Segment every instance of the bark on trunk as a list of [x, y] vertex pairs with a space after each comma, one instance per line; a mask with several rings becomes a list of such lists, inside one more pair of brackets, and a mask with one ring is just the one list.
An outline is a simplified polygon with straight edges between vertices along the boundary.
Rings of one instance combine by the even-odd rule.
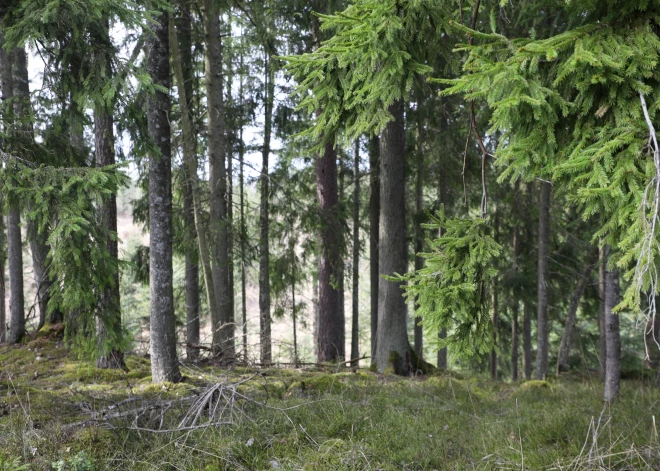
[[[354, 163], [353, 176], [354, 180], [353, 203], [353, 249], [352, 272], [352, 316], [351, 339], [351, 345], [350, 360], [356, 360], [359, 356], [359, 264], [360, 254], [359, 250], [360, 242], [359, 236], [360, 222], [360, 171], [359, 167], [360, 159], [360, 143], [358, 138], [354, 145]], [[358, 362], [354, 361], [351, 366], [358, 366]]]
[[[446, 159], [443, 158], [441, 162], [440, 177], [438, 188], [438, 198], [440, 203], [446, 211], [449, 204], [448, 172], [447, 171]], [[438, 350], [437, 355], [437, 367], [441, 369], [448, 369], [447, 348], [445, 347]], [[442, 340], [446, 338], [447, 333], [446, 328], [442, 327], [438, 333], [438, 338]], [[438, 237], [442, 237], [443, 233], [442, 226], [438, 230]]]
[[532, 305], [529, 301], [524, 301], [523, 310], [523, 371], [525, 380], [529, 380], [532, 379], [532, 372], [533, 368], [532, 361], [532, 337], [531, 333], [532, 313]]
[[518, 380], [518, 372], [519, 350], [519, 309], [518, 302], [516, 299], [511, 309], [512, 321], [512, 326], [511, 365], [511, 380], [514, 382]]
[[[119, 283], [119, 274], [116, 269], [112, 276], [113, 283], [105, 289], [101, 297], [101, 307], [103, 318], [97, 319], [97, 340], [103, 352], [97, 360], [97, 368], [125, 368], [123, 352], [115, 347], [122, 336]], [[111, 111], [103, 104], [97, 104], [94, 115], [95, 125], [95, 142], [96, 164], [99, 167], [115, 164], [113, 121]], [[99, 209], [106, 229], [110, 232], [117, 233], [117, 213], [116, 196], [112, 193]], [[118, 261], [118, 244], [116, 239], [109, 238], [107, 242], [107, 249], [111, 257]]]
[[318, 157], [316, 164], [317, 194], [321, 217], [321, 231], [319, 239], [319, 264], [318, 268], [319, 290], [319, 313], [317, 334], [318, 362], [338, 361], [342, 356], [343, 349], [341, 343], [342, 339], [341, 330], [340, 296], [337, 288], [340, 271], [338, 266], [340, 255], [338, 226], [336, 222], [338, 207], [337, 170], [336, 155], [333, 142], [325, 145], [323, 154]]
[[[344, 360], [346, 357], [346, 326], [345, 303], [345, 272], [346, 266], [344, 257], [345, 247], [345, 241], [343, 237], [343, 232], [338, 243], [339, 247], [338, 250], [337, 285], [338, 297], [340, 337], [339, 346], [339, 359]], [[338, 207], [342, 206], [345, 199], [345, 170], [343, 161], [339, 160], [338, 175], [338, 184], [339, 184], [337, 209], [335, 213], [337, 218], [337, 228], [343, 227], [345, 221], [339, 221], [340, 212]]]
[[[157, 89], [148, 99], [148, 124], [149, 132], [158, 152], [149, 156], [149, 216], [150, 244], [150, 327], [152, 380], [157, 383], [168, 381], [176, 382], [181, 379], [176, 350], [175, 316], [173, 302], [172, 235], [171, 147], [170, 134], [170, 103], [168, 93]], [[155, 17], [152, 25], [153, 35], [150, 39], [151, 45], [147, 61], [147, 70], [154, 83], [168, 91], [170, 87], [168, 16], [167, 12], [159, 11]]]
[[[243, 136], [243, 128], [241, 124], [239, 140], [239, 169], [240, 213], [240, 249], [241, 289], [242, 330], [243, 340], [243, 358], [247, 363], [248, 355], [247, 311], [246, 278], [246, 242], [247, 232], [245, 218], [244, 172], [244, 156], [245, 154]], [[241, 98], [243, 95], [243, 80], [241, 76]], [[243, 57], [241, 54], [241, 67], [243, 63]]]
[[271, 306], [270, 287], [269, 221], [269, 198], [270, 194], [269, 175], [269, 166], [274, 98], [274, 74], [270, 54], [266, 50], [265, 71], [266, 82], [264, 137], [262, 152], [262, 166], [260, 180], [260, 253], [259, 286], [260, 326], [261, 363], [267, 364], [272, 361], [271, 314], [270, 310]]
[[[178, 91], [180, 105], [182, 112], [181, 122], [183, 135], [183, 157], [186, 180], [184, 205], [191, 204], [192, 218], [194, 225], [194, 231], [189, 233], [189, 237], [197, 237], [198, 254], [186, 253], [186, 283], [187, 323], [187, 343], [195, 346], [199, 341], [199, 270], [198, 266], [201, 260], [208, 306], [212, 320], [220, 317], [216, 300], [210, 250], [202, 217], [200, 184], [197, 169], [198, 164], [196, 150], [196, 141], [192, 118], [192, 96], [187, 95], [192, 92], [192, 86], [187, 86], [183, 57], [180, 53], [176, 30], [170, 21], [170, 38], [172, 53], [172, 59]], [[198, 354], [197, 350], [193, 348], [188, 350], [194, 359]], [[189, 210], [184, 209], [187, 218], [191, 217]]]
[[607, 344], [606, 337], [607, 333], [605, 315], [606, 279], [606, 270], [607, 258], [604, 247], [600, 247], [599, 252], [599, 319], [599, 349], [600, 353], [599, 358], [599, 368], [601, 377], [605, 379], [607, 359]]
[[497, 344], [499, 319], [498, 302], [498, 286], [497, 279], [492, 280], [492, 308], [493, 336], [493, 346], [490, 353], [490, 374], [492, 380], [498, 380], [497, 354]]
[[376, 136], [369, 140], [370, 184], [369, 219], [370, 223], [369, 244], [370, 274], [370, 296], [371, 334], [370, 338], [372, 362], [374, 362], [377, 343], [378, 307], [379, 263], [378, 245], [379, 241], [380, 211], [380, 138]]
[[[23, 290], [23, 275], [22, 244], [20, 224], [20, 209], [17, 201], [9, 200], [7, 223], [7, 242], [10, 295], [9, 301], [10, 305], [10, 314], [8, 342], [13, 344], [21, 341], [25, 334], [24, 297]], [[3, 50], [4, 36], [0, 40], [0, 61], [0, 71], [2, 82], [3, 101], [7, 107], [6, 112], [11, 114], [12, 110], [6, 105], [14, 96], [14, 81], [13, 72], [16, 50], [10, 53]], [[7, 125], [11, 126], [11, 119]]]
[[[416, 170], [415, 189], [415, 212], [416, 216], [414, 219], [414, 248], [415, 252], [414, 267], [415, 271], [421, 270], [424, 265], [424, 260], [420, 255], [423, 251], [424, 234], [421, 225], [424, 210], [423, 205], [424, 165], [424, 158], [422, 144], [422, 128], [421, 117], [418, 117], [417, 128]], [[414, 349], [419, 358], [423, 358], [423, 328], [421, 324], [422, 318], [414, 316]]]
[[[47, 268], [47, 257], [49, 249], [46, 243], [48, 236], [46, 232], [39, 232], [34, 221], [26, 220], [27, 235], [30, 245], [33, 267], [33, 271], [37, 293], [37, 304], [39, 308], [39, 321], [37, 331], [41, 328], [46, 321], [50, 292], [51, 282]], [[31, 117], [32, 113], [30, 101], [29, 79], [27, 65], [27, 56], [24, 48], [17, 48], [13, 53], [14, 62], [12, 72], [13, 95], [15, 99], [14, 106], [14, 115], [21, 120], [20, 129], [31, 138], [34, 132]], [[54, 311], [53, 316], [57, 321], [62, 317], [60, 311]]]
[[548, 370], [549, 348], [548, 292], [549, 274], [548, 254], [549, 248], [550, 222], [550, 206], [551, 184], [548, 182], [541, 182], [539, 217], [538, 252], [537, 291], [537, 352], [535, 370], [535, 379], [540, 380], [545, 379]]
[[[337, 223], [338, 201], [338, 185], [337, 156], [334, 147], [334, 136], [326, 136], [327, 140], [322, 154], [317, 157], [316, 167], [317, 196], [319, 204], [321, 230], [319, 236], [318, 284], [319, 293], [317, 302], [319, 307], [316, 342], [317, 346], [317, 358], [319, 362], [338, 361], [343, 356], [341, 314], [340, 309], [340, 296], [337, 287], [339, 283], [339, 260], [340, 256], [339, 245], [339, 228]], [[322, 39], [318, 17], [314, 16], [312, 20], [312, 32], [314, 48], [320, 47]], [[312, 5], [314, 12], [325, 13], [327, 9], [327, 2], [323, 0], [315, 0]]]
[[598, 260], [598, 249], [595, 249], [591, 255], [586, 267], [579, 280], [570, 302], [565, 325], [560, 344], [556, 369], [556, 374], [570, 370], [568, 362], [570, 353], [570, 347], [572, 338], [573, 330], [575, 326], [576, 315], [582, 295], [587, 285], [590, 280], [591, 274]]
[[[102, 317], [97, 318], [97, 341], [100, 348], [100, 355], [97, 359], [97, 368], [125, 368], [124, 355], [122, 351], [116, 347], [122, 337], [118, 261], [118, 243], [116, 239], [108, 238], [106, 247], [110, 255], [117, 263], [115, 270], [112, 274], [112, 284], [106, 287], [101, 296], [100, 306]], [[113, 107], [102, 102], [96, 104], [94, 112], [95, 136], [95, 147], [96, 167], [102, 167], [116, 164], [114, 146], [114, 132]], [[117, 213], [116, 194], [111, 194], [103, 203], [99, 209], [103, 223], [107, 231], [117, 234]], [[106, 63], [106, 74], [111, 74], [111, 67], [107, 57], [100, 57], [101, 63]], [[109, 27], [106, 22], [105, 33], [109, 35]]]
[[615, 270], [606, 270], [605, 312], [606, 336], [607, 345], [606, 346], [606, 368], [604, 392], [604, 399], [607, 404], [611, 403], [619, 397], [620, 383], [621, 351], [619, 315], [612, 311], [620, 301], [619, 296], [619, 273]]
[[[379, 266], [380, 274], [390, 276], [396, 273], [403, 274], [407, 269], [405, 230], [405, 148], [404, 103], [398, 100], [388, 108], [394, 119], [386, 125], [381, 138], [381, 190], [380, 194], [381, 202], [379, 244]], [[390, 368], [395, 374], [406, 375], [410, 372], [410, 354], [408, 348], [406, 303], [399, 283], [386, 280], [381, 277], [379, 283], [378, 329], [376, 359], [377, 368], [381, 373]]]
[[231, 298], [229, 278], [230, 263], [229, 248], [229, 226], [227, 206], [227, 187], [225, 157], [225, 139], [222, 55], [219, 8], [218, 3], [213, 0], [204, 0], [205, 58], [205, 67], [206, 89], [208, 112], [207, 116], [209, 157], [210, 225], [210, 244], [212, 259], [211, 267], [217, 306], [217, 318], [212, 320], [212, 344], [214, 353], [226, 361], [231, 361], [235, 358], [233, 315], [231, 311]]
[[[5, 215], [3, 210], [5, 201], [4, 202], [4, 195], [0, 197], [0, 343], [5, 342], [6, 338], [7, 325], [5, 275], [5, 270], [7, 258], [7, 243], [5, 235]], [[4, 115], [8, 110], [8, 104], [7, 100], [11, 97], [12, 92], [11, 67], [11, 57], [4, 49], [4, 32], [0, 28], [0, 89], [1, 95], [0, 110]], [[7, 121], [4, 126], [8, 126]]]
[[[198, 251], [194, 249], [197, 242], [197, 233], [195, 225], [195, 214], [192, 184], [184, 162], [184, 172], [186, 176], [183, 186], [184, 221], [186, 242], [185, 247], [185, 281], [186, 289], [185, 293], [186, 307], [186, 342], [187, 346], [186, 355], [188, 360], [196, 360], [199, 356], [199, 350], [193, 347], [198, 346], [200, 341], [199, 295], [199, 260]], [[182, 108], [189, 120], [186, 127], [193, 136], [187, 136], [184, 130], [184, 141], [189, 140], [190, 151], [196, 154], [195, 147], [196, 137], [192, 123], [194, 119], [193, 84], [192, 29], [192, 21], [189, 3], [185, 1], [179, 1], [180, 15], [176, 22], [178, 31], [178, 43], [180, 54], [181, 79], [182, 85], [177, 78], [177, 88], [183, 87], [185, 94], [179, 97], [188, 105]], [[176, 37], [169, 38], [171, 42], [176, 41]], [[175, 70], [175, 76], [179, 76], [179, 72]], [[192, 160], [196, 161], [196, 156], [192, 155]]]
[[[511, 378], [514, 382], [518, 380], [519, 337], [519, 325], [518, 321], [519, 309], [519, 302], [517, 297], [514, 293], [514, 301], [511, 309], [512, 319], [512, 329], [511, 334], [512, 338], [511, 349]], [[520, 249], [519, 227], [516, 224], [513, 229], [513, 238], [512, 245], [513, 251], [512, 270], [515, 277], [519, 270], [518, 260]], [[516, 182], [516, 194], [515, 205], [519, 204], [518, 198], [519, 184]]]
[[[2, 209], [4, 204], [3, 197], [0, 197], [0, 344], [4, 343], [6, 338], [6, 304], [5, 277], [6, 255], [6, 247], [5, 230], [4, 215]], [[0, 62], [0, 68], [2, 65]]]

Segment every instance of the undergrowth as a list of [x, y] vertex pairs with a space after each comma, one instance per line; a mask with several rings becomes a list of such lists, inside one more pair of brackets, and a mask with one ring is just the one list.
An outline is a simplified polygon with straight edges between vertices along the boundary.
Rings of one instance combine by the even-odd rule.
[[[93, 365], [78, 361], [58, 340], [42, 336], [18, 347], [0, 347], [0, 470], [267, 470], [335, 470], [590, 469], [660, 469], [660, 447], [655, 416], [660, 410], [660, 390], [643, 380], [623, 382], [621, 399], [610, 409], [602, 409], [602, 384], [595, 377], [514, 384], [493, 382], [480, 378], [465, 378], [449, 373], [428, 378], [401, 378], [360, 371], [249, 369], [220, 370], [210, 366], [183, 366], [186, 381], [180, 384], [152, 385], [148, 359], [128, 356], [129, 372], [97, 370]], [[147, 428], [130, 412], [113, 421], [108, 419], [121, 404], [159, 404], [167, 412], [177, 407], [186, 415], [180, 422], [191, 427], [178, 428], [179, 419], [161, 418], [158, 431]], [[207, 427], [213, 398], [233, 391], [220, 406], [233, 412], [223, 415], [222, 425]], [[201, 405], [194, 421], [190, 412], [196, 402]], [[206, 393], [211, 399], [207, 406], [199, 401]]]

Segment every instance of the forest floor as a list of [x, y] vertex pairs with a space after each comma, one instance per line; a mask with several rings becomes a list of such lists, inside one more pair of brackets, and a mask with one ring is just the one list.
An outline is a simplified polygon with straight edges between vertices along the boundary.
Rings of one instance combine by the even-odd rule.
[[401, 378], [360, 371], [322, 369], [257, 369], [238, 367], [228, 370], [204, 364], [184, 366], [185, 381], [178, 384], [152, 385], [148, 358], [127, 356], [128, 372], [101, 370], [81, 360], [63, 346], [59, 330], [49, 329], [18, 347], [0, 346], [0, 471], [27, 469], [87, 471], [92, 470], [400, 470], [579, 469], [660, 470], [660, 446], [655, 415], [660, 422], [660, 391], [647, 380], [623, 381], [621, 399], [610, 409], [602, 410], [602, 382], [572, 375], [547, 382], [500, 383], [450, 372], [423, 378]]

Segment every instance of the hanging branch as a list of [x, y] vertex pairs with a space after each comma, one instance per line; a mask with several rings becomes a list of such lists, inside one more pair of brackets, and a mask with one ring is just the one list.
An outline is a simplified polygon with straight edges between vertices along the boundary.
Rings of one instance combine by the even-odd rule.
[[[644, 236], [641, 245], [641, 251], [637, 263], [634, 277], [636, 289], [641, 290], [644, 285], [644, 279], [648, 274], [649, 280], [648, 295], [647, 330], [650, 322], [650, 332], [655, 343], [660, 349], [660, 342], [655, 337], [655, 320], [657, 312], [656, 295], [658, 284], [658, 274], [654, 259], [654, 250], [660, 250], [656, 241], [656, 233], [659, 220], [660, 202], [660, 148], [658, 144], [656, 132], [650, 117], [645, 99], [641, 92], [639, 93], [641, 104], [650, 135], [649, 143], [652, 147], [655, 170], [655, 174], [645, 189], [642, 202], [643, 221], [645, 226]], [[647, 342], [647, 334], [644, 338], [646, 359], [650, 358]], [[649, 204], [653, 215], [649, 221], [647, 210]], [[649, 190], [653, 190], [652, 200], [649, 202]]]

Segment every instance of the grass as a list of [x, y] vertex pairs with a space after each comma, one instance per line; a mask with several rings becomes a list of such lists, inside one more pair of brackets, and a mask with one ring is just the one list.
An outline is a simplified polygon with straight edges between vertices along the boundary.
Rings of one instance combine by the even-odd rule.
[[[643, 381], [623, 381], [621, 399], [610, 409], [602, 410], [602, 383], [592, 380], [564, 378], [548, 382], [498, 383], [476, 377], [465, 377], [449, 374], [419, 379], [377, 375], [369, 372], [236, 369], [230, 372], [208, 367], [183, 368], [188, 381], [175, 385], [151, 385], [148, 359], [128, 357], [129, 373], [104, 371], [77, 360], [58, 340], [44, 335], [18, 347], [0, 347], [0, 470], [27, 469], [92, 470], [350, 470], [633, 469], [660, 470], [660, 447], [653, 416], [660, 413], [660, 390]], [[70, 426], [90, 418], [92, 413], [122, 400], [175, 402], [190, 395], [203, 396], [204, 385], [215, 382], [238, 383], [239, 401], [222, 407], [233, 407], [229, 425], [163, 433], [127, 429], [139, 421], [129, 416], [113, 421]], [[176, 428], [179, 419], [165, 417], [164, 428]]]

